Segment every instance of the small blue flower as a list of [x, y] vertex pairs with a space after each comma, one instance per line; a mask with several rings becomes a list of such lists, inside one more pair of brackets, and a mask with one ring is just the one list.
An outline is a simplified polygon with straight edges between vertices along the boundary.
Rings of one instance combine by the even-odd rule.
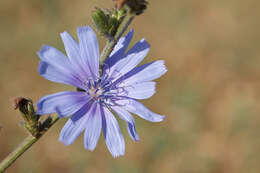
[[113, 157], [117, 157], [124, 154], [125, 150], [125, 142], [114, 114], [116, 114], [127, 123], [127, 127], [129, 134], [134, 141], [138, 141], [139, 137], [136, 131], [134, 120], [131, 113], [135, 114], [146, 120], [153, 122], [159, 122], [163, 120], [164, 116], [152, 112], [136, 99], [146, 99], [152, 96], [155, 92], [155, 84], [152, 80], [157, 79], [167, 71], [163, 60], [156, 61], [136, 67], [142, 61], [149, 51], [149, 44], [143, 39], [136, 43], [127, 53], [126, 50], [133, 36], [133, 30], [119, 40], [110, 56], [105, 60], [101, 75], [99, 71], [99, 62], [100, 54], [99, 47], [96, 36], [92, 29], [88, 27], [78, 27], [77, 33], [79, 41], [78, 44], [67, 31], [60, 34], [65, 47], [68, 59], [63, 53], [52, 47], [44, 45], [38, 53], [40, 60], [39, 71], [40, 75], [49, 80], [55, 82], [71, 85], [80, 89], [80, 91], [67, 91], [45, 96], [39, 100], [37, 104], [38, 109], [37, 114], [47, 114], [56, 113], [62, 118], [72, 115], [63, 128], [60, 134], [59, 140], [67, 145], [72, 144], [81, 133], [85, 130], [84, 137], [84, 144], [85, 148], [93, 151], [95, 148], [101, 133], [102, 128], [106, 144]]

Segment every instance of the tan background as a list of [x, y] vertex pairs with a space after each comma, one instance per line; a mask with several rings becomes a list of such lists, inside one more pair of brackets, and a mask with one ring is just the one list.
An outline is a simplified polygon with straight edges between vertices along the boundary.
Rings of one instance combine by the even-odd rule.
[[[259, 115], [260, 93], [260, 24], [259, 1], [255, 0], [180, 0], [150, 0], [150, 4], [146, 13], [135, 19], [130, 28], [135, 28], [134, 43], [144, 36], [152, 46], [146, 61], [165, 59], [168, 70], [167, 74], [158, 80], [156, 95], [144, 103], [154, 111], [166, 115], [165, 121], [161, 123], [150, 123], [136, 117], [137, 129], [141, 139], [138, 143], [132, 142], [125, 129], [124, 124], [120, 123], [126, 142], [126, 153], [124, 157], [113, 159], [101, 138], [95, 151], [91, 152], [84, 150], [82, 136], [71, 146], [67, 147], [58, 141], [58, 134], [66, 120], [61, 120], [38, 142], [11, 167], [6, 171], [12, 173], [54, 173], [58, 172], [69, 173], [81, 172], [102, 173], [141, 173], [145, 172], [154, 173], [248, 173], [258, 173], [260, 169], [260, 119]], [[24, 96], [32, 98], [35, 102], [44, 95], [69, 89], [70, 87], [50, 82], [37, 75], [38, 59], [36, 55], [42, 44], [48, 44], [64, 51], [59, 33], [67, 30], [75, 36], [77, 26], [91, 24], [90, 14], [94, 6], [107, 8], [113, 6], [112, 1], [104, 0], [79, 0], [75, 1], [67, 0], [1, 0], [0, 5], [0, 124], [0, 161], [26, 136], [26, 132], [19, 124], [22, 120], [18, 112], [12, 110], [10, 99], [15, 96]], [[104, 40], [100, 37], [101, 48], [104, 44]]]

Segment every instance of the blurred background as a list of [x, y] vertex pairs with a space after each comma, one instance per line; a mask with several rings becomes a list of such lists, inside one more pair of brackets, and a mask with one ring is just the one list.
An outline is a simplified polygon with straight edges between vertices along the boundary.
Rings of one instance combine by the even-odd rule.
[[[58, 172], [69, 173], [81, 172], [102, 173], [159, 173], [258, 173], [260, 169], [260, 106], [260, 40], [259, 0], [220, 0], [216, 1], [212, 0], [166, 0], [162, 1], [150, 0], [148, 9], [143, 15], [136, 17], [130, 28], [136, 29], [132, 44], [145, 37], [151, 45], [151, 49], [145, 61], [164, 59], [168, 70], [167, 74], [158, 80], [157, 93], [150, 99], [143, 102], [155, 112], [166, 115], [165, 121], [158, 123], [151, 123], [136, 117], [137, 130], [141, 139], [139, 143], [134, 143], [128, 135], [124, 123], [119, 122], [126, 141], [126, 155], [117, 159], [112, 158], [105, 145], [102, 136], [94, 152], [84, 151], [82, 135], [75, 143], [68, 147], [58, 141], [59, 133], [66, 120], [62, 119], [42, 138], [13, 165], [6, 171], [10, 173], [54, 173]], [[9, 1], [3, 0], [0, 4], [0, 111], [0, 161], [26, 137], [27, 133], [19, 124], [22, 120], [19, 112], [12, 109], [11, 97], [22, 96], [32, 98], [35, 102], [44, 95], [70, 89], [70, 87], [50, 82], [39, 76], [37, 70], [39, 61], [36, 53], [44, 43], [65, 51], [58, 33], [66, 30], [76, 37], [76, 27], [92, 24], [90, 16], [94, 7], [108, 8], [113, 7], [113, 2], [106, 0], [79, 0], [75, 1], [63, 0], [13, 0]], [[99, 36], [99, 41], [102, 48], [105, 42], [103, 38]]]

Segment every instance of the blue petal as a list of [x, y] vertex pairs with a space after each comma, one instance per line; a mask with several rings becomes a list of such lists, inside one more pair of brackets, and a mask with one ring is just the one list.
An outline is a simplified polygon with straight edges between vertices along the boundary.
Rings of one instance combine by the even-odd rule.
[[141, 140], [140, 139], [136, 131], [136, 129], [135, 124], [129, 123], [128, 124], [127, 129], [129, 134], [132, 139], [132, 140], [137, 141]]
[[41, 61], [39, 65], [38, 71], [40, 75], [48, 80], [59, 83], [61, 83], [77, 87], [81, 88], [86, 89], [85, 87], [80, 80], [69, 74], [65, 71], [62, 71], [55, 67], [45, 62]]
[[143, 82], [151, 81], [158, 78], [164, 74], [167, 70], [164, 64], [164, 61], [162, 60], [158, 60], [138, 67], [132, 70], [125, 75], [123, 76], [114, 83], [123, 82], [118, 86], [126, 86], [135, 84]]
[[101, 108], [102, 121], [102, 125], [103, 133], [105, 138], [106, 144], [109, 150], [113, 157], [117, 157], [121, 155], [124, 155], [125, 149], [125, 144], [124, 139], [120, 131], [119, 125], [118, 125], [117, 121], [112, 113], [105, 107], [104, 106], [102, 110]]
[[151, 111], [147, 108], [141, 103], [133, 99], [129, 99], [127, 100], [122, 100], [116, 101], [119, 103], [117, 104], [123, 105], [126, 110], [137, 115], [142, 118], [148, 121], [155, 122], [159, 122], [163, 121], [164, 117], [165, 116], [161, 115], [155, 113]]
[[127, 55], [118, 61], [117, 62], [116, 64], [109, 69], [109, 75], [116, 79], [117, 79], [125, 74], [137, 66], [145, 57], [149, 51], [150, 45], [143, 39], [137, 43], [128, 51]]
[[57, 112], [60, 117], [65, 117], [70, 115], [76, 112], [90, 100], [90, 97], [83, 92], [72, 92], [66, 91], [68, 92], [61, 92], [43, 97], [38, 101], [37, 106], [37, 114], [49, 114]]
[[130, 30], [130, 31], [125, 37], [121, 37], [114, 48], [109, 57], [105, 60], [104, 65], [104, 72], [105, 70], [106, 69], [107, 69], [111, 67], [118, 61], [122, 58], [124, 57], [125, 53], [126, 50], [133, 36], [134, 30]]
[[135, 141], [139, 141], [139, 137], [136, 131], [134, 119], [133, 118], [129, 112], [118, 106], [114, 106], [112, 107], [111, 107], [120, 118], [127, 122], [127, 126], [128, 132], [131, 138]]
[[85, 148], [90, 150], [92, 151], [94, 150], [96, 146], [101, 133], [102, 124], [101, 115], [101, 109], [99, 104], [96, 104], [95, 109], [93, 112], [93, 114], [89, 115], [89, 117], [86, 123], [86, 127], [84, 137], [84, 144]]
[[83, 58], [85, 57], [81, 57], [79, 46], [77, 43], [69, 33], [65, 31], [66, 32], [64, 32], [60, 34], [67, 54], [71, 63], [74, 67], [78, 73], [83, 79], [86, 78], [91, 75], [86, 69], [87, 69], [86, 66], [84, 68], [83, 64], [84, 60]]
[[60, 141], [66, 145], [68, 145], [72, 144], [83, 131], [86, 127], [86, 123], [90, 115], [93, 114], [93, 107], [91, 103], [88, 103], [72, 116], [66, 123], [61, 131], [60, 135], [59, 140]]
[[144, 83], [139, 83], [124, 87], [125, 92], [122, 92], [121, 96], [125, 96], [136, 99], [145, 99], [150, 98], [156, 91], [156, 87], [155, 89], [156, 83], [154, 82], [142, 82]]
[[41, 60], [46, 62], [58, 68], [64, 68], [69, 67], [69, 61], [67, 57], [61, 52], [55, 48], [47, 45], [43, 45], [41, 49], [37, 54]]
[[150, 45], [149, 44], [145, 39], [141, 39], [143, 40], [138, 41], [127, 53], [126, 57], [124, 59], [125, 63], [127, 66], [123, 68], [120, 69], [120, 73], [124, 74], [128, 72], [138, 65], [146, 56], [148, 53], [150, 49]]
[[98, 76], [99, 78], [99, 61], [100, 55], [98, 42], [95, 34], [93, 30], [88, 26], [86, 27], [78, 27], [77, 33], [78, 35], [79, 42], [80, 52], [82, 59], [82, 63], [86, 69], [87, 68], [88, 68], [93, 78], [96, 79]]
[[43, 46], [41, 50], [38, 53], [38, 55], [42, 61], [40, 63], [39, 68], [38, 70], [41, 76], [45, 77], [45, 78], [54, 82], [62, 83], [78, 87], [85, 87], [82, 84], [81, 80], [76, 76], [78, 76], [72, 68], [70, 63], [67, 57], [55, 48], [48, 46]]

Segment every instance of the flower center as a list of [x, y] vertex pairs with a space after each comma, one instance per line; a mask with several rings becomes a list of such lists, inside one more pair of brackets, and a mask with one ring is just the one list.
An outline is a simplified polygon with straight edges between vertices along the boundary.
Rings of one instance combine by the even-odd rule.
[[103, 89], [101, 88], [94, 88], [94, 86], [91, 86], [89, 90], [88, 89], [88, 93], [92, 98], [93, 99], [98, 99], [99, 96], [103, 94]]
[[115, 100], [119, 100], [118, 99], [125, 91], [113, 85], [113, 84], [110, 79], [106, 76], [102, 76], [101, 78], [94, 80], [90, 79], [85, 83], [86, 87], [86, 90], [82, 90], [78, 89], [78, 91], [84, 91], [90, 96], [92, 101], [96, 101], [102, 103], [104, 103], [108, 105], [114, 104]]

